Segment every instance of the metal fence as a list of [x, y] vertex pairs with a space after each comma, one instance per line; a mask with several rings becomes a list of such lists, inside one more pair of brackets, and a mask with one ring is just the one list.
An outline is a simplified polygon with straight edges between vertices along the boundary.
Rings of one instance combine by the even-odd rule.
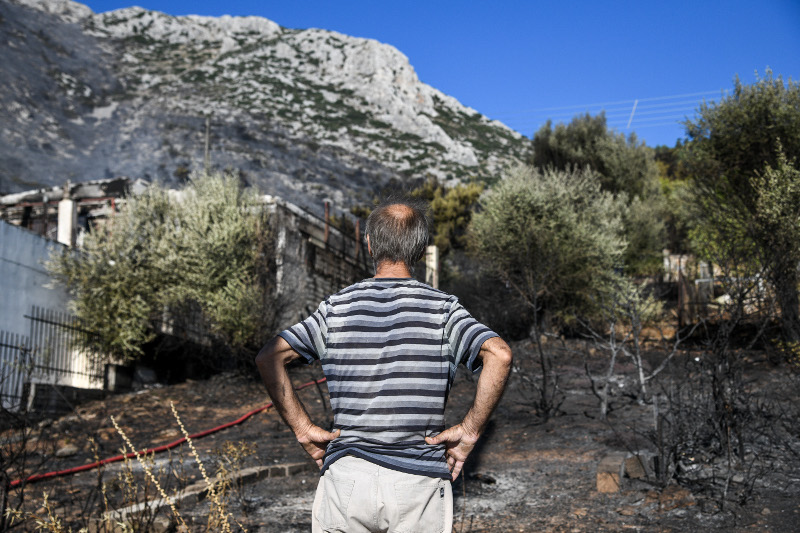
[[26, 379], [30, 374], [30, 343], [29, 338], [21, 335], [0, 331], [0, 403], [3, 409], [18, 410], [22, 399], [23, 389]]
[[77, 318], [66, 313], [33, 306], [29, 315], [24, 315], [30, 322], [29, 337], [0, 332], [0, 355], [0, 392], [3, 408], [15, 409], [21, 404], [25, 383], [46, 383], [86, 389], [102, 389], [104, 385], [104, 369], [100, 357], [85, 348], [86, 336], [96, 335], [81, 324]]
[[88, 329], [75, 317], [66, 313], [34, 307], [29, 315], [24, 316], [30, 320], [30, 338], [34, 353], [34, 373], [37, 378], [49, 382], [83, 388], [103, 388], [103, 367], [99, 356], [83, 348], [87, 337], [97, 335]]

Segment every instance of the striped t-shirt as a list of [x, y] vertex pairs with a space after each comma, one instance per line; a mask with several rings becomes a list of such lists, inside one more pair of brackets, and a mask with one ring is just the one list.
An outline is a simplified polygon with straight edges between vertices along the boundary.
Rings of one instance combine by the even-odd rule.
[[311, 316], [278, 334], [308, 361], [320, 359], [327, 380], [334, 417], [334, 427], [341, 430], [340, 436], [328, 445], [322, 471], [339, 458], [350, 454], [394, 470], [433, 477], [450, 478], [442, 445], [428, 445], [423, 438], [443, 432], [446, 400], [459, 362], [474, 372], [481, 366], [476, 358], [484, 341], [498, 335], [471, 317], [455, 297], [410, 278], [371, 278], [352, 285], [326, 299]]

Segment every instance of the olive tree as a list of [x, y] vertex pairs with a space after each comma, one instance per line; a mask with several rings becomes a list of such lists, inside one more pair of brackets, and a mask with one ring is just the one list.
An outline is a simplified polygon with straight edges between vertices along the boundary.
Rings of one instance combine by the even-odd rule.
[[790, 161], [779, 148], [778, 159], [774, 167], [768, 163], [763, 171], [752, 180], [756, 198], [756, 208], [753, 223], [754, 240], [761, 244], [762, 262], [768, 269], [768, 274], [775, 286], [775, 295], [781, 306], [781, 323], [785, 338], [789, 345], [790, 350], [796, 354], [800, 348], [800, 319], [798, 307], [798, 270], [800, 266], [800, 166], [795, 159]]
[[746, 254], [759, 262], [775, 291], [780, 310], [780, 318], [784, 340], [791, 343], [800, 342], [800, 315], [798, 294], [800, 242], [793, 233], [800, 207], [795, 193], [799, 164], [795, 156], [800, 153], [800, 84], [774, 77], [770, 70], [753, 85], [743, 85], [737, 77], [732, 93], [715, 102], [704, 102], [698, 109], [696, 117], [686, 122], [689, 141], [685, 147], [691, 178], [691, 187], [697, 221], [695, 241], [712, 246], [712, 251], [699, 246], [698, 251], [706, 256], [729, 257]]
[[533, 139], [532, 164], [541, 169], [552, 168], [562, 170], [587, 167], [592, 169], [602, 189], [620, 197], [627, 207], [621, 214], [627, 244], [624, 261], [628, 271], [635, 274], [652, 274], [660, 268], [662, 248], [666, 242], [665, 224], [666, 204], [659, 182], [659, 168], [656, 162], [654, 150], [639, 141], [633, 133], [627, 137], [608, 128], [604, 112], [594, 116], [587, 114], [575, 116], [569, 123], [553, 124], [549, 121], [536, 132]]
[[143, 354], [143, 348], [165, 324], [188, 316], [194, 330], [236, 351], [257, 349], [270, 331], [270, 321], [275, 315], [270, 271], [272, 259], [268, 220], [255, 194], [241, 188], [236, 177], [220, 175], [196, 175], [182, 192], [168, 191], [154, 184], [142, 194], [127, 199], [116, 214], [87, 235], [79, 253], [56, 256], [48, 265], [49, 271], [71, 292], [75, 312], [84, 323], [90, 324], [97, 335], [88, 337], [92, 348], [115, 360], [135, 360]]
[[541, 336], [576, 314], [591, 313], [596, 304], [598, 292], [607, 288], [621, 262], [625, 248], [620, 201], [610, 193], [602, 190], [596, 173], [589, 169], [557, 170], [519, 166], [514, 168], [482, 198], [470, 225], [470, 238], [474, 250], [487, 266], [504, 280], [529, 307], [533, 318], [530, 334], [537, 348], [542, 375], [537, 388], [537, 405], [539, 413], [546, 419], [557, 409], [555, 382], [551, 358], [542, 347]]

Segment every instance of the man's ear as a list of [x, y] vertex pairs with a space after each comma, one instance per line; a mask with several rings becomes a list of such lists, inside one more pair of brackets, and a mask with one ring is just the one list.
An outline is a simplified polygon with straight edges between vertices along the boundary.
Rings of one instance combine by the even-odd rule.
[[366, 239], [368, 250], [368, 252], [370, 256], [373, 256], [373, 251], [372, 253], [370, 242], [370, 238], [368, 234], [366, 235]]

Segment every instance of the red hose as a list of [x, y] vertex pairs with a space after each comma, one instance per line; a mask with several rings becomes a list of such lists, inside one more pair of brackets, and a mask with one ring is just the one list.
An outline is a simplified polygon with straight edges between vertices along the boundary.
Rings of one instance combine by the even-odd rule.
[[[9, 485], [9, 489], [17, 488], [24, 483], [26, 484], [33, 483], [43, 480], [77, 473], [94, 469], [106, 464], [122, 461], [127, 458], [133, 458], [139, 455], [143, 455], [160, 453], [176, 447], [186, 442], [187, 438], [183, 437], [171, 443], [160, 446], [143, 450], [138, 452], [130, 452], [123, 455], [119, 455], [91, 463], [59, 471], [53, 471], [41, 474], [35, 474], [23, 479], [14, 480]], [[268, 409], [273, 406], [272, 401], [264, 406], [249, 412], [234, 421], [203, 431], [190, 435], [190, 439], [198, 439], [242, 423], [252, 416]], [[298, 386], [295, 390], [301, 390], [315, 384], [326, 382], [326, 377], [318, 380], [308, 382]]]

